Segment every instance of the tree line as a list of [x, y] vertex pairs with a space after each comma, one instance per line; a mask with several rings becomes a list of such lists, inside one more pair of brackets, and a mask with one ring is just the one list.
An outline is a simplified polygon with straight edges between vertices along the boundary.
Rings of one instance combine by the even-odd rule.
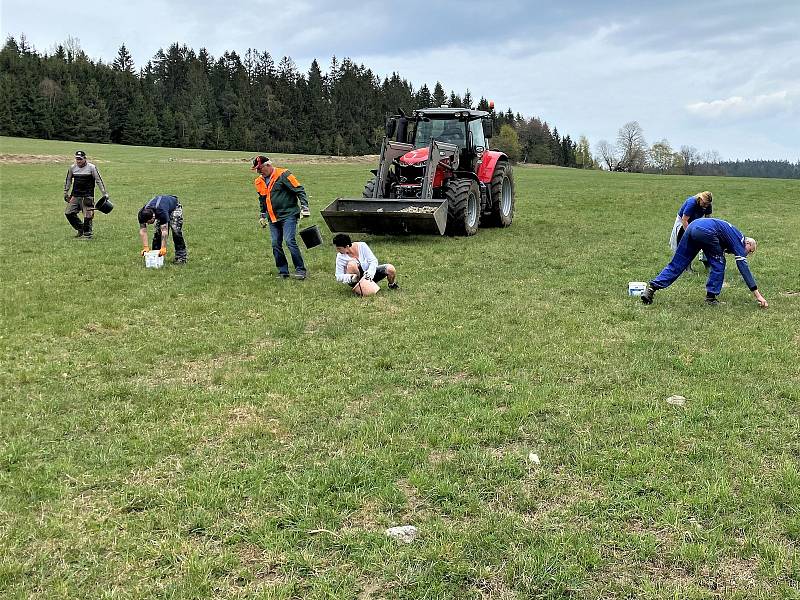
[[215, 59], [204, 48], [196, 52], [184, 45], [172, 44], [166, 51], [160, 50], [138, 71], [124, 43], [111, 64], [91, 60], [72, 37], [49, 53], [39, 53], [21, 36], [19, 40], [9, 36], [0, 52], [0, 135], [155, 146], [358, 156], [379, 151], [386, 117], [398, 110], [446, 105], [491, 111], [497, 133], [493, 145], [508, 152], [512, 159], [574, 167], [590, 166], [588, 139], [577, 143], [536, 117], [526, 119], [510, 110], [495, 112], [485, 97], [475, 101], [468, 90], [461, 96], [436, 82], [432, 90], [426, 83], [416, 89], [396, 72], [382, 79], [371, 70], [348, 59], [333, 58], [325, 73], [315, 59], [306, 73], [300, 73], [290, 57], [283, 57], [276, 63], [269, 52], [250, 49], [243, 56], [231, 51]]
[[602, 168], [612, 171], [619, 171], [667, 174], [733, 176], [745, 177], [800, 178], [800, 160], [794, 164], [786, 160], [761, 160], [723, 161], [715, 150], [700, 153], [694, 146], [684, 145], [677, 150], [673, 149], [668, 140], [662, 139], [649, 146], [645, 140], [643, 129], [637, 121], [632, 121], [625, 124], [619, 129], [615, 146], [606, 140], [600, 140], [596, 145], [596, 161]]

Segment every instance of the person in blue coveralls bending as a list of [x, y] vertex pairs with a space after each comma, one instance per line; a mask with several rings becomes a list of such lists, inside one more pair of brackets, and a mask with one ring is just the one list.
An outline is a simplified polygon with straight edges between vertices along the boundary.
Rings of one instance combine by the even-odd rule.
[[649, 282], [641, 298], [644, 304], [651, 304], [656, 291], [670, 286], [688, 267], [696, 255], [702, 250], [705, 254], [710, 270], [706, 286], [706, 303], [713, 305], [719, 304], [718, 296], [721, 292], [725, 273], [725, 252], [735, 255], [736, 264], [743, 279], [763, 309], [769, 305], [759, 290], [748, 265], [747, 256], [756, 250], [757, 244], [753, 238], [745, 237], [738, 229], [722, 219], [712, 218], [703, 218], [691, 222], [682, 237], [671, 261], [658, 276]]

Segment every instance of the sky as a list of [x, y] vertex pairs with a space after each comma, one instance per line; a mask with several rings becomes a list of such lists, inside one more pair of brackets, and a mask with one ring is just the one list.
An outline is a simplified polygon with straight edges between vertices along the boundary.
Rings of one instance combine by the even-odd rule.
[[315, 57], [325, 72], [333, 56], [350, 58], [384, 77], [395, 71], [417, 88], [441, 82], [445, 90], [494, 100], [497, 110], [510, 108], [526, 117], [537, 116], [576, 140], [585, 134], [593, 147], [602, 139], [615, 142], [620, 126], [638, 120], [649, 144], [666, 139], [675, 150], [686, 144], [702, 152], [717, 151], [722, 159], [773, 159], [800, 160], [800, 0], [706, 0], [658, 2], [619, 0], [612, 3], [578, 0], [567, 3], [507, 0], [501, 3], [467, 0], [454, 1], [300, 0], [283, 4], [259, 0], [218, 2], [137, 0], [129, 3], [1, 0], [0, 31], [4, 37], [24, 35], [39, 53], [48, 52], [71, 37], [79, 40], [81, 48], [93, 59], [111, 63], [123, 42], [140, 68], [159, 50], [176, 42], [197, 50], [204, 47], [216, 58], [228, 50], [242, 54], [249, 48], [270, 52], [276, 61], [289, 55], [303, 72]]

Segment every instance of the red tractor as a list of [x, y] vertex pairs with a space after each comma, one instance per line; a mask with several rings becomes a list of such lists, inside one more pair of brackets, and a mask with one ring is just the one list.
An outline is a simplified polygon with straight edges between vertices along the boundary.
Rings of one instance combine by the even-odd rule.
[[508, 157], [502, 152], [489, 150], [487, 141], [492, 135], [492, 122], [488, 112], [462, 108], [441, 107], [415, 110], [410, 117], [401, 112], [388, 120], [378, 168], [372, 171], [374, 175], [366, 184], [362, 198], [338, 198], [321, 212], [332, 232], [401, 233], [429, 233], [455, 235], [475, 235], [480, 225], [506, 227], [512, 224], [515, 198], [513, 172]]

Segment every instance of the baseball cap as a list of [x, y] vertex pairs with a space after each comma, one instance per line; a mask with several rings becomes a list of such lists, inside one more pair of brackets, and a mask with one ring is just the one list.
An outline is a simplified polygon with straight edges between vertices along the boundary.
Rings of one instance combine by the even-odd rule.
[[87, 159], [86, 158], [86, 154], [84, 151], [80, 150], [79, 150], [75, 152], [75, 158]]
[[252, 160], [252, 170], [256, 170], [264, 165], [270, 165], [272, 164], [269, 158], [263, 155], [259, 155]]

